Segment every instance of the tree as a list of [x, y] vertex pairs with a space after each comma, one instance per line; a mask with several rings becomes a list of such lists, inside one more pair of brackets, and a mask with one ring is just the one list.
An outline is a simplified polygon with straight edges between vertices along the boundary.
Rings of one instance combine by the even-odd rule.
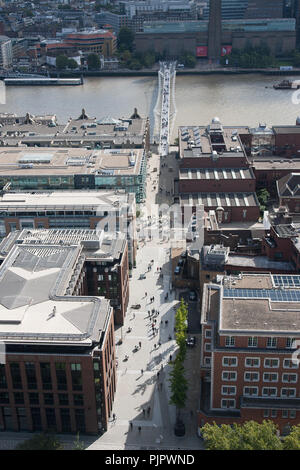
[[215, 423], [211, 425], [207, 423], [203, 426], [202, 431], [207, 450], [282, 450], [283, 446], [277, 434], [277, 428], [273, 422], [269, 421], [263, 421], [261, 424], [254, 421], [248, 421], [243, 424], [223, 425], [219, 426]]
[[58, 55], [56, 58], [56, 68], [60, 70], [61, 70], [65, 69], [68, 65], [68, 61], [69, 61], [68, 57], [64, 55]]
[[175, 319], [175, 325], [176, 335], [175, 333], [176, 342], [179, 348], [179, 353], [178, 351], [177, 359], [179, 357], [182, 362], [184, 361], [186, 353], [186, 348], [187, 326], [187, 322], [188, 312], [186, 304], [182, 297], [180, 305], [176, 312]]
[[184, 367], [182, 362], [180, 358], [178, 354], [172, 365], [172, 370], [170, 373], [171, 392], [170, 403], [176, 406], [176, 423], [181, 422], [180, 412], [182, 408], [184, 408], [186, 400], [187, 386], [187, 381], [184, 375]]
[[270, 193], [264, 188], [259, 191], [258, 191], [257, 195], [259, 202], [260, 206], [260, 210], [263, 212], [266, 208], [267, 203], [270, 197]]
[[77, 62], [73, 58], [69, 58], [71, 59], [68, 59], [67, 67], [71, 69], [77, 69], [79, 67]]
[[84, 442], [80, 441], [79, 431], [76, 436], [76, 438], [74, 442], [74, 449], [72, 450], [84, 450], [85, 448]]
[[88, 68], [92, 70], [99, 70], [101, 65], [99, 56], [96, 54], [92, 53], [88, 55], [87, 60]]
[[284, 450], [300, 450], [300, 425], [296, 425], [298, 426], [292, 426], [291, 430], [288, 436], [285, 437], [283, 442], [283, 446]]
[[133, 48], [133, 44], [135, 36], [133, 32], [129, 28], [125, 27], [122, 27], [119, 32], [118, 39], [118, 46], [119, 50], [128, 50], [132, 52]]
[[64, 448], [59, 439], [55, 435], [51, 435], [42, 433], [42, 434], [35, 435], [31, 438], [17, 445], [16, 448], [18, 450], [63, 450]]

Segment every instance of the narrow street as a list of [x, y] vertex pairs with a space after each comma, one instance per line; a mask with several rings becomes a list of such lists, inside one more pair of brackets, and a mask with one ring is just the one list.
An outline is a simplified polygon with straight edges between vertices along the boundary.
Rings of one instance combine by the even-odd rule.
[[[124, 326], [116, 330], [116, 351], [118, 363], [117, 374], [117, 389], [113, 410], [115, 420], [111, 419], [108, 431], [91, 445], [89, 449], [103, 449], [107, 448], [130, 449], [202, 449], [202, 442], [197, 436], [196, 412], [193, 417], [184, 413], [186, 425], [186, 437], [176, 438], [173, 431], [176, 415], [174, 406], [170, 405], [169, 375], [170, 369], [169, 360], [176, 352], [177, 348], [174, 337], [175, 306], [179, 304], [175, 297], [175, 292], [170, 293], [171, 280], [170, 261], [170, 247], [168, 241], [163, 242], [155, 237], [150, 241], [140, 242], [137, 257], [136, 268], [130, 281], [130, 296], [129, 307]], [[157, 197], [159, 193], [158, 180], [159, 182], [160, 156], [154, 153], [148, 162], [147, 195], [144, 207], [140, 207], [141, 219], [147, 222], [149, 215], [153, 216], [150, 223], [155, 224], [158, 219]], [[150, 318], [148, 312], [159, 311], [157, 316]], [[140, 304], [141, 308], [137, 310], [129, 308], [135, 304]], [[195, 378], [191, 372], [187, 371], [188, 380]], [[162, 268], [163, 278], [160, 277], [158, 268]], [[135, 348], [140, 342], [141, 346], [135, 353]], [[158, 330], [154, 335], [152, 326]], [[117, 344], [122, 337], [122, 345]], [[145, 273], [145, 279], [139, 278]], [[174, 177], [170, 172], [170, 180]], [[161, 203], [164, 195], [160, 195]], [[127, 354], [129, 360], [124, 360]], [[168, 292], [168, 299], [164, 298]], [[188, 351], [188, 355], [195, 352]], [[147, 271], [150, 264], [151, 270]]]

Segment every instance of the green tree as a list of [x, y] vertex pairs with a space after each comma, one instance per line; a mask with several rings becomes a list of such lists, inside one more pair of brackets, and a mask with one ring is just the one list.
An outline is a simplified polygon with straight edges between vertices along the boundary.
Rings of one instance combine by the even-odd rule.
[[42, 433], [42, 434], [35, 435], [31, 438], [17, 445], [16, 448], [18, 450], [63, 450], [64, 448], [59, 439], [55, 435], [51, 435]]
[[223, 424], [224, 425], [219, 426], [215, 423], [211, 425], [207, 423], [202, 427], [202, 432], [207, 450], [282, 450], [283, 446], [282, 443], [277, 435], [277, 429], [274, 423], [270, 421], [263, 421], [261, 424], [254, 421], [248, 421], [243, 424], [234, 423], [232, 426]]
[[183, 409], [185, 405], [188, 386], [187, 385], [187, 381], [184, 375], [184, 367], [179, 355], [177, 355], [176, 359], [171, 363], [172, 367], [170, 374], [170, 386], [171, 390], [170, 403], [176, 406], [176, 421], [179, 422], [182, 420], [180, 415], [181, 409]]
[[69, 61], [68, 57], [64, 55], [58, 55], [56, 58], [56, 68], [60, 70], [61, 70], [65, 69], [68, 65], [68, 61]]
[[270, 197], [270, 193], [264, 188], [260, 190], [257, 193], [258, 200], [260, 205], [260, 210], [263, 212], [266, 208], [266, 206]]
[[74, 449], [72, 450], [84, 450], [85, 448], [84, 442], [80, 441], [79, 431], [76, 436], [76, 438], [74, 442]]
[[99, 56], [96, 54], [92, 53], [88, 55], [87, 60], [88, 68], [91, 70], [99, 70], [101, 65]]
[[179, 307], [176, 312], [175, 319], [175, 325], [176, 335], [175, 333], [176, 342], [179, 348], [179, 353], [178, 351], [177, 359], [179, 357], [182, 362], [184, 361], [186, 353], [186, 349], [187, 327], [187, 322], [188, 312], [186, 304], [182, 297]]
[[69, 59], [68, 60], [67, 67], [71, 69], [77, 69], [79, 67], [77, 61], [71, 58]]
[[118, 46], [119, 50], [128, 50], [132, 52], [135, 35], [134, 34], [130, 29], [126, 27], [122, 27], [119, 32], [118, 37]]
[[284, 450], [300, 450], [300, 425], [296, 425], [298, 426], [292, 426], [291, 430], [288, 436], [285, 437], [283, 442], [283, 446]]

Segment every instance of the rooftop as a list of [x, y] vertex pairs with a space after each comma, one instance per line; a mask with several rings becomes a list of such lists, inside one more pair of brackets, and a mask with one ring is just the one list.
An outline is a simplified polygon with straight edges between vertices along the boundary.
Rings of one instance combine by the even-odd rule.
[[69, 148], [53, 148], [49, 149], [33, 148], [20, 149], [20, 147], [6, 148], [0, 148], [0, 178], [4, 176], [11, 176], [20, 177], [24, 175], [28, 176], [57, 175], [92, 174], [99, 176], [108, 175], [137, 175], [140, 173], [143, 155], [144, 153], [143, 149], [124, 150], [120, 149], [93, 150], [89, 150], [82, 148], [77, 149]]
[[251, 207], [259, 205], [256, 197], [255, 193], [193, 193], [191, 194], [180, 194], [180, 204], [192, 206], [203, 205], [206, 207], [224, 207]]
[[80, 261], [81, 251], [80, 246], [56, 246], [43, 244], [39, 246], [28, 244], [26, 246], [16, 245], [11, 250], [0, 268], [0, 338], [7, 343], [40, 343], [85, 345], [90, 346], [95, 342], [99, 341], [101, 333], [105, 326], [110, 308], [107, 299], [96, 297], [81, 297], [66, 295], [66, 289], [73, 273], [74, 265]]

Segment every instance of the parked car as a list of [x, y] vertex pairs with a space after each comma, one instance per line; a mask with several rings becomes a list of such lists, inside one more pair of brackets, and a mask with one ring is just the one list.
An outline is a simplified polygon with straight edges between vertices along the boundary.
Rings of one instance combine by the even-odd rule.
[[135, 304], [130, 307], [133, 309], [140, 309], [141, 307], [141, 305], [139, 304]]
[[180, 256], [182, 257], [180, 258], [184, 258], [182, 259], [187, 258], [187, 251], [183, 251]]
[[193, 335], [192, 337], [188, 337], [186, 340], [186, 345], [189, 347], [194, 347], [196, 343], [196, 339]]
[[180, 266], [176, 266], [175, 270], [174, 271], [175, 276], [176, 275], [180, 274], [181, 268]]
[[190, 301], [194, 301], [197, 300], [197, 295], [195, 291], [190, 291], [189, 294], [189, 299]]
[[180, 267], [183, 266], [184, 262], [184, 259], [180, 259], [178, 262], [178, 266]]

